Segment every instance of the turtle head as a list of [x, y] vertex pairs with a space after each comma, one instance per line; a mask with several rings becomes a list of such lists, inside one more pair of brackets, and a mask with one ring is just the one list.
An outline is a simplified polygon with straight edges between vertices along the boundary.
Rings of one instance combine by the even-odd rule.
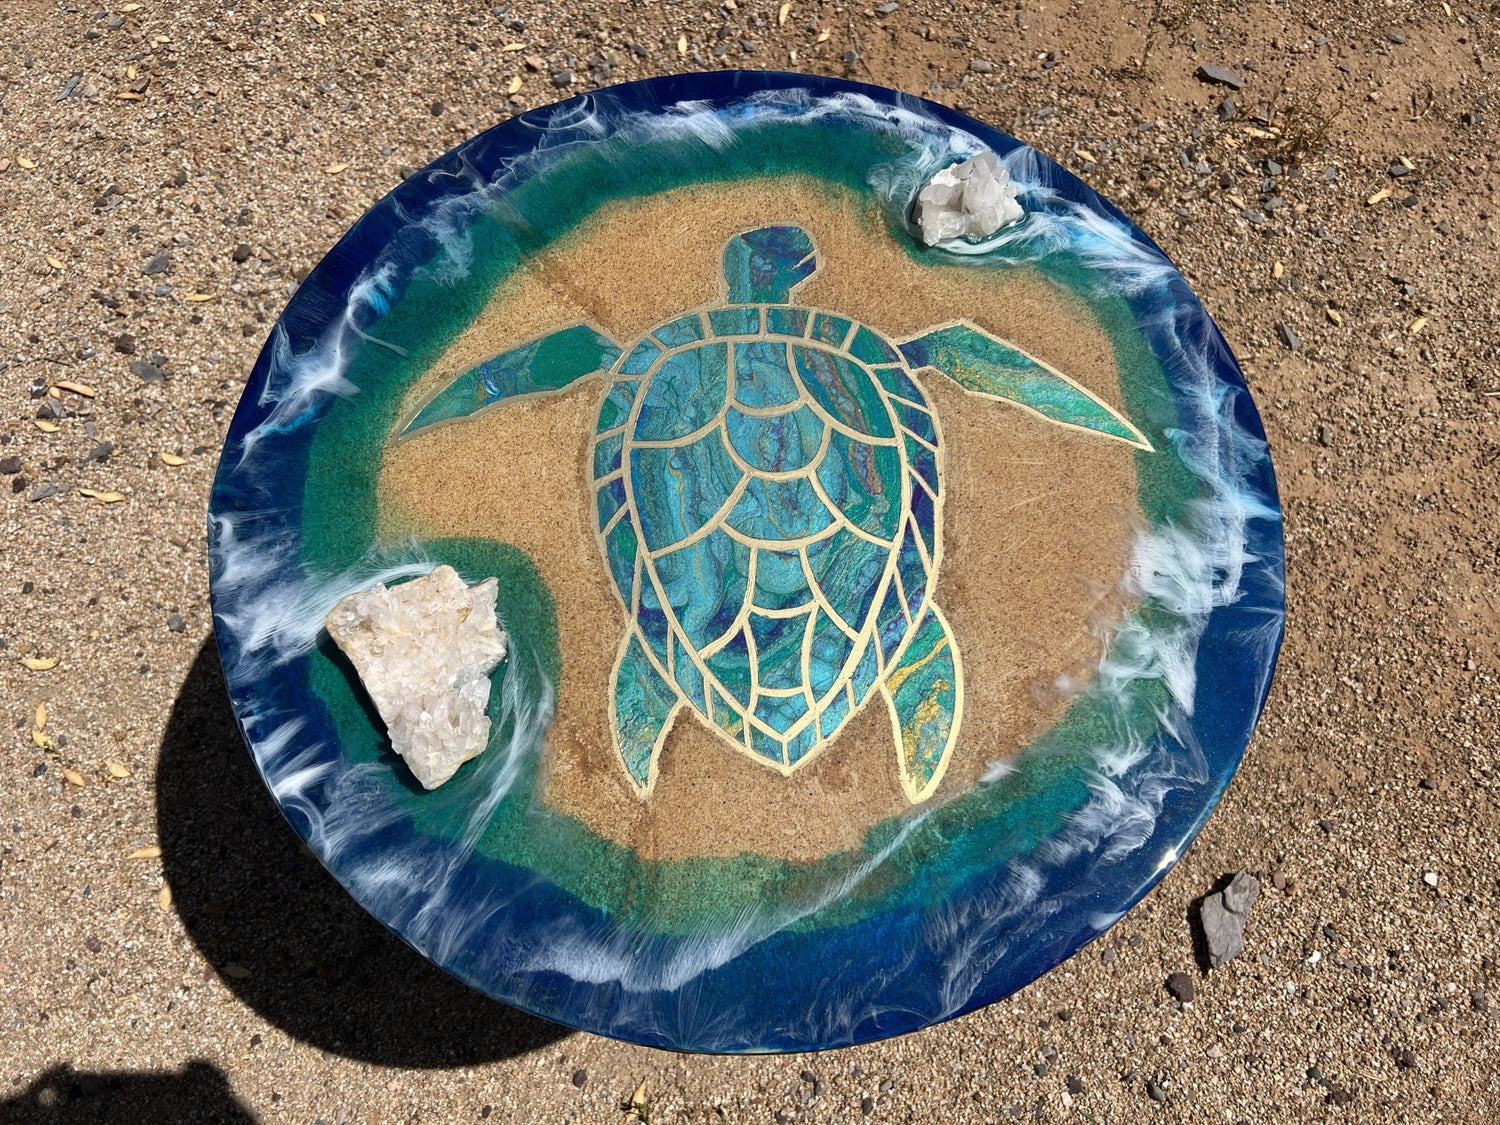
[[812, 276], [817, 270], [816, 250], [809, 235], [798, 226], [768, 226], [736, 235], [725, 247], [724, 268], [731, 303], [783, 303], [789, 301], [794, 288]]

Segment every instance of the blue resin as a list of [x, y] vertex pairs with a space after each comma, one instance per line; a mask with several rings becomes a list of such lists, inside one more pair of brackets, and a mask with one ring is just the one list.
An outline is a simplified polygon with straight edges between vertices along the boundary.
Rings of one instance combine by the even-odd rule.
[[[227, 438], [211, 506], [212, 608], [233, 707], [261, 772], [293, 827], [361, 904], [437, 963], [488, 994], [567, 1024], [666, 1048], [724, 1051], [807, 1050], [897, 1035], [971, 1010], [1025, 986], [1102, 932], [1153, 886], [1197, 833], [1239, 761], [1265, 697], [1281, 636], [1284, 591], [1279, 507], [1262, 428], [1232, 356], [1188, 287], [1153, 243], [1075, 177], [1001, 133], [943, 107], [870, 86], [802, 76], [725, 72], [658, 79], [591, 94], [506, 121], [407, 180], [363, 218], [298, 290], [256, 366]], [[491, 224], [487, 254], [448, 255], [452, 215], [480, 225], [597, 148], [603, 160], [540, 196], [590, 213], [616, 190], [644, 192], [770, 170], [865, 185], [870, 210], [914, 261], [983, 270], [1084, 260], [1166, 380], [1131, 404], [1132, 420], [1194, 478], [1193, 496], [1171, 501], [1144, 475], [1141, 498], [1162, 582], [1151, 620], [1137, 620], [1147, 653], [1169, 650], [1191, 674], [1186, 698], [1169, 698], [1147, 664], [1120, 681], [1118, 697], [1090, 690], [1016, 762], [1017, 774], [878, 825], [855, 852], [802, 866], [765, 861], [749, 889], [735, 884], [733, 863], [694, 859], [692, 870], [720, 872], [690, 919], [673, 914], [668, 897], [605, 895], [576, 874], [581, 866], [610, 886], [683, 888], [684, 869], [634, 858], [541, 803], [541, 737], [551, 713], [550, 685], [530, 675], [529, 611], [510, 621], [518, 647], [496, 678], [496, 744], [438, 793], [416, 794], [380, 768], [380, 738], [363, 730], [358, 701], [339, 702], [322, 653], [276, 607], [328, 605], [350, 590], [419, 573], [460, 548], [433, 542], [422, 557], [397, 556], [373, 541], [372, 481], [320, 501], [322, 482], [345, 470], [319, 452], [319, 435], [374, 432], [371, 458], [340, 447], [339, 458], [378, 467], [380, 445], [401, 427], [396, 405], [421, 370], [402, 357], [424, 353], [433, 307], [453, 317], [431, 331], [457, 333], [513, 265], [570, 229], [549, 214], [515, 231]], [[960, 259], [915, 243], [906, 224], [911, 194], [932, 168], [993, 149], [1021, 185], [1028, 218], [985, 253]], [[637, 591], [643, 542], [630, 511], [616, 508], [605, 551], [631, 619], [614, 696], [640, 734], [660, 731], [686, 684], [666, 682], [635, 630], [665, 639], [666, 616]], [[903, 769], [919, 779], [945, 707], [944, 645], [924, 616], [884, 685], [904, 699]], [[541, 392], [607, 370], [610, 342], [598, 338], [594, 354], [501, 365], [461, 386], [429, 419], [459, 418], [497, 395]], [[840, 531], [806, 549], [813, 582], [844, 591], [854, 630], [863, 627], [859, 551], [874, 546]], [[1066, 754], [1118, 720], [1137, 742], [1105, 805], [1092, 800], [1095, 759]], [[873, 649], [862, 649], [849, 691], [836, 693], [818, 719], [831, 732], [882, 680]], [[717, 679], [749, 706], [752, 671], [743, 633], [708, 657]], [[909, 455], [913, 526], [931, 555], [936, 517], [912, 441], [901, 439]], [[794, 281], [772, 243], [773, 264], [731, 299], [784, 305]], [[705, 702], [726, 738], [745, 740], [743, 714], [711, 684]], [[758, 731], [746, 744], [771, 759], [806, 753], [806, 733], [781, 746]], [[704, 335], [696, 313], [653, 336], [673, 349]], [[807, 338], [808, 319], [796, 310], [768, 310], [767, 329]], [[623, 753], [632, 777], [649, 774], [649, 745], [634, 736]], [[943, 376], [1001, 383], [965, 353]], [[337, 553], [315, 534], [312, 517], [343, 519]], [[403, 303], [441, 277], [442, 296], [412, 317]], [[613, 373], [642, 377], [660, 356], [645, 349]], [[480, 543], [468, 579], [494, 572], [498, 555]], [[1168, 589], [1193, 591], [1194, 616], [1177, 612]], [[730, 564], [697, 580], [736, 590]], [[331, 370], [359, 392], [327, 390]], [[606, 183], [593, 198], [566, 189]], [[1120, 749], [1098, 734], [1100, 758]]]

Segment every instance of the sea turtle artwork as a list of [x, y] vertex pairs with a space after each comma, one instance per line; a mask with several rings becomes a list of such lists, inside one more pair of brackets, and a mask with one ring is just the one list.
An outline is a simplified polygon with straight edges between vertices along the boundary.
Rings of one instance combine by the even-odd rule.
[[962, 649], [934, 595], [942, 563], [944, 448], [941, 423], [920, 381], [930, 372], [953, 380], [974, 395], [1007, 402], [1084, 434], [1152, 450], [1140, 431], [1097, 396], [1027, 352], [964, 321], [936, 326], [897, 343], [847, 317], [795, 304], [795, 290], [822, 268], [811, 236], [795, 225], [769, 225], [733, 236], [724, 250], [720, 301], [673, 318], [625, 349], [586, 323], [565, 328], [481, 363], [440, 389], [402, 430], [402, 438], [519, 398], [562, 390], [592, 376], [607, 380], [589, 453], [597, 537], [627, 618], [613, 674], [610, 714], [619, 758], [639, 796], [651, 795], [665, 738], [684, 709], [756, 762], [787, 775], [812, 761], [862, 707], [879, 697], [889, 711], [899, 779], [910, 803], [926, 801], [941, 780], [960, 731], [964, 702]]
[[[949, 107], [869, 84], [805, 75], [715, 70], [597, 88], [511, 115], [392, 187], [298, 285], [267, 338], [224, 439], [207, 524], [214, 641], [192, 678], [223, 682], [260, 780], [296, 835], [363, 909], [435, 965], [490, 997], [559, 1024], [671, 1050], [746, 1053], [819, 1050], [897, 1036], [963, 1015], [1034, 982], [1116, 925], [1178, 861], [1213, 811], [1252, 740], [1282, 639], [1285, 599], [1281, 512], [1266, 434], [1232, 352], [1180, 271], [1121, 211], [1045, 153]], [[491, 604], [503, 660], [450, 640]], [[198, 707], [177, 707], [178, 745], [200, 748]]]

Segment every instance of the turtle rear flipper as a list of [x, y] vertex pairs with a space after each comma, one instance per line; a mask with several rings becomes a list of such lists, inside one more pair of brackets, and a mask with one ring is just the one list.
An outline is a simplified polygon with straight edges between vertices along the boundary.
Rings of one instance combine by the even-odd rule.
[[933, 329], [898, 346], [913, 368], [931, 367], [973, 392], [1013, 402], [1053, 422], [1115, 438], [1149, 452], [1154, 448], [1141, 432], [1108, 404], [1058, 371], [1016, 347], [969, 324], [961, 323]]
[[660, 751], [677, 710], [684, 704], [681, 695], [656, 667], [633, 628], [628, 633], [613, 671], [610, 716], [616, 735], [616, 745], [638, 796], [647, 797], [654, 787]]
[[400, 432], [403, 439], [437, 424], [466, 417], [500, 401], [520, 396], [560, 391], [588, 375], [609, 369], [621, 355], [618, 346], [590, 326], [579, 324], [548, 335], [501, 354], [463, 373], [438, 392]]
[[949, 625], [931, 602], [913, 627], [909, 642], [898, 662], [889, 669], [881, 687], [892, 714], [901, 782], [909, 800], [915, 805], [930, 796], [943, 776], [958, 735], [962, 713], [963, 693], [961, 660]]

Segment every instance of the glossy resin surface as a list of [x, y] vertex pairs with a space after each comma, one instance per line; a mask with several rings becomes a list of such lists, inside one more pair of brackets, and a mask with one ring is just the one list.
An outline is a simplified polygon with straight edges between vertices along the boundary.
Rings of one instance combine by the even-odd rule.
[[[1262, 428], [1231, 353], [1180, 275], [1144, 234], [1068, 172], [1011, 138], [943, 107], [869, 86], [795, 75], [723, 72], [618, 86], [523, 115], [469, 141], [393, 191], [354, 226], [295, 294], [254, 370], [226, 443], [209, 513], [215, 625], [235, 711], [263, 777], [293, 826], [360, 903], [438, 965], [495, 997], [568, 1025], [664, 1047], [716, 1051], [808, 1050], [900, 1034], [990, 1003], [1038, 977], [1109, 927], [1167, 871], [1203, 824], [1249, 742], [1282, 638], [1281, 516]], [[496, 576], [511, 654], [492, 676], [490, 748], [431, 793], [404, 772], [354, 674], [320, 626], [345, 593], [422, 574], [442, 562], [472, 583]], [[911, 201], [934, 170], [992, 149], [1018, 185], [1026, 218], [984, 242], [925, 247], [910, 220]], [[680, 267], [681, 301], [651, 304], [651, 289]], [[1048, 615], [1061, 598], [1071, 606], [1065, 638]], [[1053, 534], [1076, 546], [1049, 555], [1039, 540]], [[1014, 485], [1016, 501], [987, 500], [997, 483]], [[539, 533], [511, 515], [531, 505]]]

